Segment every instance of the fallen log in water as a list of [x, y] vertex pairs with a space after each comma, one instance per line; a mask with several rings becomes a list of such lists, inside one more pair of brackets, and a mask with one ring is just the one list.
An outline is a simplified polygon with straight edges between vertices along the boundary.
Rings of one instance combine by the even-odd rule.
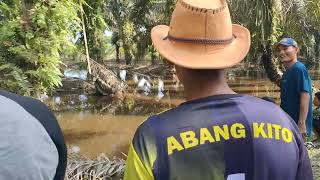
[[115, 74], [110, 70], [98, 63], [93, 60], [90, 60], [91, 66], [91, 74], [93, 77], [95, 84], [96, 87], [98, 91], [99, 92], [103, 95], [113, 95], [120, 92], [124, 92], [126, 87], [126, 84], [118, 79], [117, 75]]

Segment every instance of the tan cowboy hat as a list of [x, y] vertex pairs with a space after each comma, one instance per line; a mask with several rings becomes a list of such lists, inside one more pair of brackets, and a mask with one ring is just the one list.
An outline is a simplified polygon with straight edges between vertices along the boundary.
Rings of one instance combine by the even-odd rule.
[[227, 3], [223, 0], [178, 0], [171, 19], [170, 27], [163, 25], [158, 25], [152, 29], [151, 36], [154, 46], [163, 57], [175, 64], [184, 67], [194, 69], [221, 69], [233, 66], [243, 60], [250, 48], [250, 32], [243, 26], [232, 24]]

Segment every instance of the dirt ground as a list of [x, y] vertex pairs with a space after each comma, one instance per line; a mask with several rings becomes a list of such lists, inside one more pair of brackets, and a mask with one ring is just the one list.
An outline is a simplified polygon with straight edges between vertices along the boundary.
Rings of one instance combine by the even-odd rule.
[[316, 149], [310, 150], [308, 151], [309, 153], [310, 158], [313, 171], [314, 177], [315, 180], [320, 180], [320, 149], [318, 148]]

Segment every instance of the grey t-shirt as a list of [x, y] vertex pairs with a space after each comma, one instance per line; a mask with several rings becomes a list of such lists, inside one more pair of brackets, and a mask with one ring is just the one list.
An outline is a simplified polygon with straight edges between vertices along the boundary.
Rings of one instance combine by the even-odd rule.
[[50, 180], [54, 179], [59, 159], [59, 155], [56, 147], [46, 130], [37, 119], [16, 102], [0, 94], [0, 160], [1, 164], [0, 169], [0, 180]]

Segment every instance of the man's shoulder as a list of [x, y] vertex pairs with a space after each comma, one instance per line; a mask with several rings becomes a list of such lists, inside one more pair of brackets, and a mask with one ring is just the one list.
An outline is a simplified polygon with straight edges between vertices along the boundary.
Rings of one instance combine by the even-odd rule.
[[35, 106], [40, 106], [48, 108], [47, 107], [47, 106], [39, 100], [37, 100], [37, 99], [25, 96], [22, 96], [17, 94], [2, 90], [0, 90], [0, 96], [6, 97], [7, 98], [21, 105], [22, 106], [26, 106], [30, 104], [34, 105]]
[[255, 97], [251, 96], [246, 96], [246, 98], [236, 100], [241, 102], [237, 102], [239, 110], [246, 116], [249, 117], [256, 117], [254, 116], [261, 118], [261, 117], [265, 118], [282, 119], [286, 119], [290, 121], [291, 118], [284, 112], [280, 106], [272, 102], [267, 101], [260, 98]]
[[[5, 91], [0, 91], [0, 117], [2, 118], [0, 122], [0, 138], [2, 145], [1, 153], [7, 155], [0, 157], [1, 162], [5, 162], [7, 164], [15, 164], [15, 168], [21, 171], [24, 175], [33, 179], [43, 179], [44, 176], [53, 179], [57, 170], [59, 154], [57, 148], [49, 135], [45, 129], [34, 116], [30, 113], [21, 105], [17, 102], [24, 97]], [[0, 171], [3, 172], [11, 172], [11, 170], [1, 166]], [[1, 179], [9, 174], [4, 173]], [[6, 179], [11, 179], [13, 178], [6, 177]], [[36, 151], [41, 149], [40, 153]], [[46, 167], [46, 169], [40, 168], [42, 167]]]
[[31, 97], [23, 96], [18, 95], [7, 91], [0, 90], [0, 96], [2, 96], [14, 102], [23, 108], [33, 116], [37, 119], [43, 124], [45, 124], [44, 121], [51, 124], [52, 121], [55, 120], [54, 114], [52, 112], [48, 106], [39, 100]]
[[[18, 112], [22, 114], [28, 113], [29, 114], [41, 123], [41, 124], [51, 136], [59, 136], [61, 140], [62, 138], [63, 140], [61, 130], [57, 121], [53, 113], [46, 104], [45, 104], [39, 100], [30, 97], [22, 96], [6, 91], [0, 90], [0, 97], [4, 97], [0, 100], [0, 105], [3, 113], [7, 113], [9, 117], [15, 115], [11, 113], [17, 112], [16, 109], [13, 109], [6, 105], [9, 103], [22, 110]], [[21, 112], [24, 111], [26, 112]]]
[[257, 108], [261, 107], [266, 108], [278, 108], [278, 106], [273, 102], [268, 101], [261, 98], [248, 95], [246, 95], [241, 98], [237, 99], [235, 99], [235, 102], [240, 106], [251, 106]]
[[299, 61], [298, 60], [295, 66], [294, 65], [294, 70], [297, 71], [307, 71], [307, 69], [305, 65], [303, 63]]
[[[198, 103], [194, 105], [193, 104], [183, 105], [170, 109], [155, 115], [151, 116], [139, 126], [142, 128], [147, 128], [163, 126], [167, 124], [170, 125], [175, 124], [177, 120], [181, 120], [190, 119], [190, 115], [194, 118], [196, 113], [198, 117], [201, 117], [201, 109], [206, 114], [210, 108], [214, 111], [219, 106], [216, 102], [212, 101], [213, 102], [208, 102]], [[228, 99], [224, 99], [222, 104], [224, 108], [223, 112], [231, 111], [229, 112], [235, 113], [234, 109], [235, 110], [242, 114], [244, 109], [249, 110], [248, 113], [251, 114], [270, 112], [279, 111], [280, 113], [284, 113], [278, 105], [272, 102], [264, 100], [260, 98], [252, 96], [246, 95], [240, 95], [236, 97]], [[220, 111], [222, 109], [219, 107]]]

